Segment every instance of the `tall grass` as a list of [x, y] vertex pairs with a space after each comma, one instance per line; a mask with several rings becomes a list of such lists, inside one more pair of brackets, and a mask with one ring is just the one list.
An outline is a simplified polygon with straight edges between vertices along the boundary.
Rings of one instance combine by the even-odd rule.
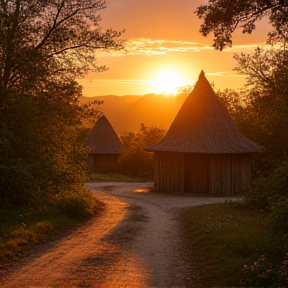
[[[17, 259], [26, 255], [42, 244], [50, 240], [57, 235], [62, 233], [69, 228], [74, 227], [86, 220], [93, 215], [92, 213], [85, 216], [77, 214], [67, 213], [56, 211], [50, 211], [50, 213], [38, 213], [28, 210], [30, 209], [1, 204], [0, 207], [0, 263], [4, 263], [8, 261]], [[90, 203], [93, 208], [94, 214], [96, 217], [103, 209], [103, 204], [95, 199], [93, 198], [94, 203]]]

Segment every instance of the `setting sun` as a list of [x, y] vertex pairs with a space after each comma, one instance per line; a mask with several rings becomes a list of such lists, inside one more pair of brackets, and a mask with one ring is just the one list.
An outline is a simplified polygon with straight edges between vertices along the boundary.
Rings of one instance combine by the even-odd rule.
[[185, 81], [181, 79], [180, 75], [174, 71], [170, 70], [166, 70], [162, 71], [157, 72], [156, 80], [154, 82], [155, 89], [156, 93], [175, 94], [178, 92], [178, 88], [185, 85]]

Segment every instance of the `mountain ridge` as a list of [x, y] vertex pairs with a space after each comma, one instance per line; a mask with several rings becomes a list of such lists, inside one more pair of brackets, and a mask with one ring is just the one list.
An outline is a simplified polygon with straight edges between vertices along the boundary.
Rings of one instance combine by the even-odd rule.
[[108, 95], [88, 97], [81, 97], [79, 102], [86, 103], [96, 101], [103, 101], [103, 104], [99, 105], [99, 109], [104, 113], [118, 135], [122, 135], [126, 132], [138, 132], [140, 128], [140, 124], [143, 123], [147, 126], [156, 126], [167, 131], [185, 100], [187, 96], [186, 94], [178, 94], [174, 96], [170, 95], [168, 96], [161, 94], [147, 94], [145, 95], [125, 95], [121, 96], [113, 95]]

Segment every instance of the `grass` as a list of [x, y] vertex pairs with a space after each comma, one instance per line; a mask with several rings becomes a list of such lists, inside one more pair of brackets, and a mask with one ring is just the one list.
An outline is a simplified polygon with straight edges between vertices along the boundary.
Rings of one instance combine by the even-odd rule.
[[202, 271], [206, 271], [206, 275], [216, 286], [227, 287], [240, 287], [244, 274], [244, 265], [251, 267], [257, 259], [263, 255], [273, 263], [280, 263], [283, 259], [285, 255], [284, 247], [279, 239], [270, 231], [266, 213], [252, 211], [240, 204], [236, 203], [225, 203], [202, 206], [194, 208], [189, 212], [186, 220], [189, 233], [189, 241], [198, 265]]
[[[71, 228], [75, 227], [89, 218], [77, 217], [72, 217], [64, 213], [58, 213], [54, 215], [30, 213], [29, 210], [23, 208], [11, 207], [7, 205], [0, 205], [0, 264], [3, 263], [20, 258], [28, 254], [40, 245], [50, 240]], [[94, 208], [97, 214], [103, 209], [103, 205], [99, 201], [95, 201]]]
[[90, 173], [90, 181], [108, 181], [127, 182], [150, 182], [154, 180], [151, 178], [135, 178], [124, 175], [118, 174], [106, 174], [94, 173]]

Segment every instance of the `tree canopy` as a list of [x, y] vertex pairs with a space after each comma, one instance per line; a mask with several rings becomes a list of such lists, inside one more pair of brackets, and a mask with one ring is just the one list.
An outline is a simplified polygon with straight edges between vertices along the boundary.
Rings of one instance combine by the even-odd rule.
[[[83, 123], [88, 121], [92, 117], [97, 117], [97, 110], [90, 109], [88, 105], [81, 105], [78, 101], [82, 94], [82, 88], [76, 81], [90, 71], [102, 71], [107, 68], [97, 66], [96, 51], [101, 50], [121, 49], [124, 43], [120, 38], [122, 33], [111, 29], [101, 31], [99, 10], [106, 8], [105, 0], [1, 0], [0, 5], [0, 165], [0, 198], [10, 203], [22, 204], [41, 209], [45, 206], [67, 207], [68, 203], [83, 202], [78, 195], [85, 194], [84, 183], [86, 176], [87, 151], [82, 146], [84, 135]], [[77, 200], [71, 202], [71, 197]], [[64, 206], [63, 198], [67, 200]]]
[[122, 141], [123, 145], [127, 152], [121, 155], [119, 160], [118, 167], [118, 172], [122, 174], [127, 175], [134, 177], [147, 178], [152, 178], [154, 169], [153, 158], [153, 153], [143, 150], [148, 146], [149, 146], [163, 138], [166, 131], [156, 126], [146, 126], [143, 122], [140, 125], [140, 131], [136, 133], [132, 132], [127, 132], [120, 137]]
[[207, 4], [201, 5], [197, 8], [195, 12], [199, 18], [204, 20], [204, 23], [200, 26], [200, 31], [204, 37], [213, 32], [214, 35], [213, 46], [217, 49], [221, 50], [227, 46], [232, 46], [232, 34], [238, 26], [242, 28], [242, 33], [251, 33], [256, 27], [256, 21], [261, 19], [266, 16], [267, 16], [278, 34], [283, 34], [286, 29], [288, 18], [288, 0], [252, 0], [246, 1], [224, 0], [209, 0]]
[[1, 33], [0, 46], [0, 105], [3, 104], [3, 97], [7, 91], [16, 90], [31, 94], [35, 94], [49, 90], [50, 94], [51, 83], [60, 85], [61, 81], [67, 83], [76, 78], [83, 77], [87, 71], [100, 71], [106, 68], [96, 66], [96, 59], [95, 50], [105, 50], [121, 48], [123, 43], [118, 39], [122, 32], [110, 30], [102, 32], [99, 25], [100, 17], [96, 12], [107, 7], [104, 0], [51, 0], [47, 1], [31, 0], [2, 0], [0, 7], [0, 29]]

